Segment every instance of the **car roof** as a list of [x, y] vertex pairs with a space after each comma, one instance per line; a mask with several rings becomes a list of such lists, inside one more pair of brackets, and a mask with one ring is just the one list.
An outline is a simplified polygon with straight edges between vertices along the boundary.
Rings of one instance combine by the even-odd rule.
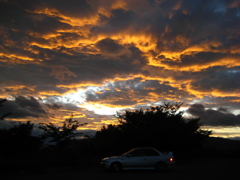
[[151, 147], [136, 147], [138, 148], [134, 148], [130, 150], [131, 152], [131, 150], [142, 149], [152, 149], [156, 151], [161, 154], [162, 154], [162, 152], [155, 148]]
[[138, 147], [136, 148], [132, 148], [135, 149], [153, 149], [159, 151], [157, 149], [150, 147]]
[[137, 147], [135, 148], [133, 149], [154, 149], [156, 148], [148, 147]]

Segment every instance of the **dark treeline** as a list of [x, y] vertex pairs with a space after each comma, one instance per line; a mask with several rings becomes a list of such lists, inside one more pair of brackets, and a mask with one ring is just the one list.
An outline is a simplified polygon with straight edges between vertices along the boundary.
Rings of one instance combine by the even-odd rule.
[[[62, 126], [58, 127], [51, 123], [44, 123], [37, 125], [42, 131], [41, 135], [37, 137], [32, 135], [34, 124], [30, 122], [20, 123], [9, 129], [0, 128], [0, 151], [2, 158], [0, 163], [2, 172], [9, 172], [13, 171], [20, 172], [33, 172], [46, 171], [52, 168], [65, 167], [72, 167], [76, 168], [86, 166], [98, 166], [103, 157], [122, 154], [132, 148], [139, 147], [153, 147], [161, 151], [173, 151], [177, 160], [180, 160], [196, 156], [208, 155], [208, 150], [204, 149], [202, 145], [207, 139], [211, 135], [211, 131], [201, 129], [200, 118], [187, 119], [183, 117], [183, 112], [179, 111], [181, 103], [165, 104], [147, 109], [133, 110], [134, 111], [126, 110], [123, 114], [117, 113], [116, 117], [119, 119], [119, 124], [104, 126], [98, 131], [94, 137], [87, 137], [77, 131], [77, 128], [86, 124], [81, 124], [71, 117], [63, 122]], [[7, 114], [1, 116], [1, 120], [7, 117]], [[5, 101], [1, 100], [0, 105]], [[211, 155], [214, 155], [211, 148]], [[48, 144], [44, 143], [48, 140]], [[80, 136], [84, 138], [79, 139]]]

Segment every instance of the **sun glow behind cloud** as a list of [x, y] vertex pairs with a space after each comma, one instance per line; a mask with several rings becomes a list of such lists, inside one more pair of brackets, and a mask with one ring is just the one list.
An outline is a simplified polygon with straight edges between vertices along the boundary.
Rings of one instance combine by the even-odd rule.
[[[100, 115], [116, 115], [116, 113], [124, 108], [123, 106], [110, 106], [106, 104], [102, 103], [94, 102], [90, 102], [86, 100], [86, 94], [89, 94], [87, 93], [91, 92], [94, 94], [101, 94], [103, 91], [108, 90], [109, 83], [107, 83], [102, 86], [87, 86], [85, 90], [81, 89], [73, 93], [68, 93], [63, 96], [63, 100], [60, 100], [65, 103], [66, 103], [70, 101], [78, 107], [88, 109], [88, 110]], [[129, 108], [132, 106], [125, 106], [125, 108]]]

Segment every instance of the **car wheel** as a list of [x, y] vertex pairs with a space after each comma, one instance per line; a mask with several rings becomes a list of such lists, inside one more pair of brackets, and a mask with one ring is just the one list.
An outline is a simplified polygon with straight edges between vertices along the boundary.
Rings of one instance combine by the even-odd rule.
[[166, 163], [162, 162], [158, 162], [156, 166], [156, 170], [159, 172], [163, 172], [166, 171], [167, 167]]
[[113, 162], [111, 165], [111, 170], [114, 172], [120, 172], [122, 170], [122, 166], [121, 163], [117, 162]]

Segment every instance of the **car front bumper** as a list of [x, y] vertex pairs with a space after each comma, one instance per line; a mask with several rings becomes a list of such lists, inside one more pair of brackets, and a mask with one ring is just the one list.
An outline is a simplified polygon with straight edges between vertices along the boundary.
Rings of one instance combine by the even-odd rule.
[[100, 165], [103, 169], [110, 169], [111, 163], [112, 162], [101, 162]]

